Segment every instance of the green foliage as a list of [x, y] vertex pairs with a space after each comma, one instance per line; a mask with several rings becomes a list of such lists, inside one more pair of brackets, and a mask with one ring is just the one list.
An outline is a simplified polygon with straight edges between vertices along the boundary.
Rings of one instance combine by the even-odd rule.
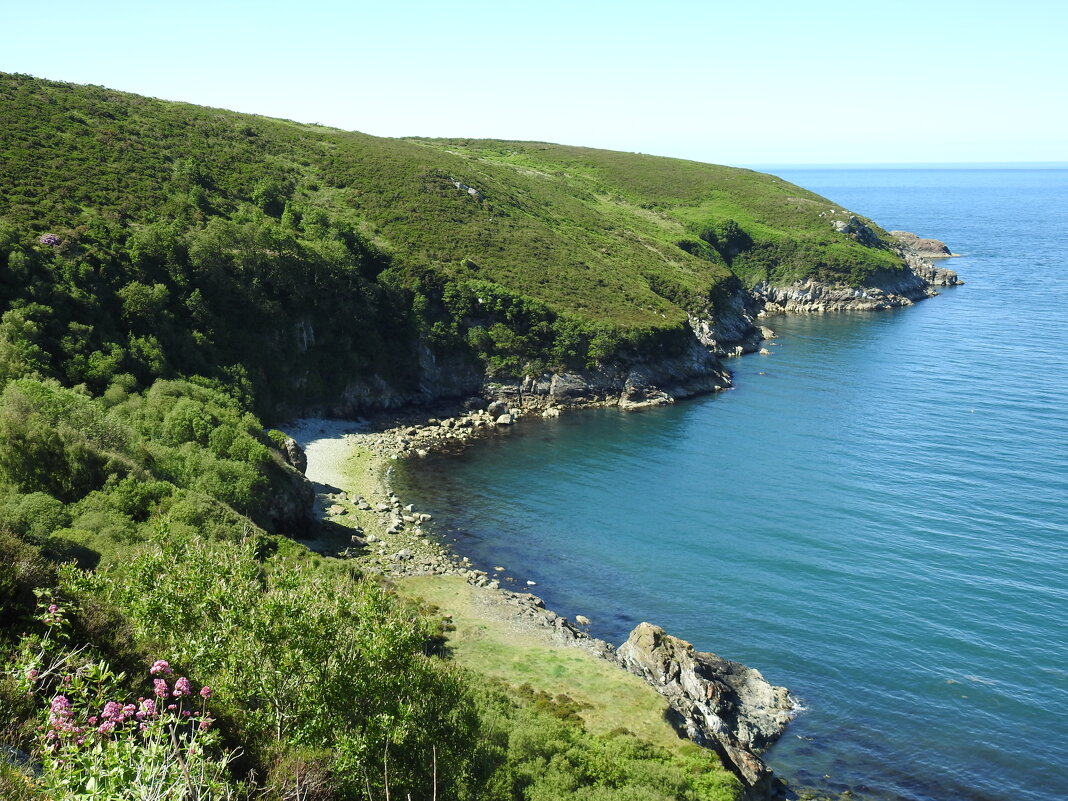
[[[309, 405], [334, 402], [352, 378], [376, 376], [402, 392], [418, 388], [416, 333], [445, 353], [461, 352], [514, 375], [623, 357], [685, 324], [686, 314], [735, 283], [728, 264], [745, 279], [818, 276], [857, 284], [902, 265], [888, 251], [863, 247], [830, 227], [833, 203], [769, 175], [685, 161], [546, 144], [476, 140], [392, 140], [144, 98], [112, 91], [0, 74], [4, 119], [0, 133], [0, 283], [0, 378], [43, 375], [102, 393], [119, 374], [132, 374], [143, 388], [156, 379], [199, 375], [233, 385], [233, 370], [241, 370], [259, 414], [279, 419]], [[484, 325], [477, 324], [440, 293], [470, 280], [492, 287], [509, 303]], [[797, 257], [765, 252], [768, 243], [797, 242]]]
[[298, 747], [332, 744], [335, 781], [350, 797], [369, 785], [383, 789], [386, 762], [393, 792], [429, 796], [436, 758], [439, 793], [457, 797], [445, 789], [461, 786], [476, 720], [460, 678], [421, 652], [430, 636], [429, 628], [376, 586], [341, 575], [308, 575], [298, 566], [278, 557], [264, 563], [254, 539], [223, 547], [163, 528], [132, 562], [104, 577], [103, 592], [128, 615], [138, 636], [152, 639], [176, 663], [191, 666], [227, 700], [225, 711], [242, 743], [264, 757], [281, 744]]
[[578, 798], [593, 801], [623, 801], [684, 799], [688, 801], [733, 801], [741, 795], [735, 778], [716, 768], [713, 756], [699, 750], [676, 755], [623, 731], [592, 736], [564, 710], [574, 702], [532, 694], [534, 703], [518, 705], [500, 694], [486, 693], [481, 698], [483, 713], [483, 743], [477, 768], [484, 774], [485, 798], [515, 801], [554, 801], [561, 798]]

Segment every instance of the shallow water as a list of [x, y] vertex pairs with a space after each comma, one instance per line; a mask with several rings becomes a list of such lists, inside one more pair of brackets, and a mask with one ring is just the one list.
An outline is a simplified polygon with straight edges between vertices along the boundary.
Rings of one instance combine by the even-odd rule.
[[654, 622], [700, 647], [757, 667], [774, 683], [787, 685], [807, 707], [767, 757], [778, 772], [795, 783], [879, 798], [1050, 801], [1068, 796], [1068, 604], [1068, 333], [1068, 172], [1053, 170], [815, 170], [778, 173], [890, 227], [939, 238], [967, 256], [948, 262], [968, 283], [913, 307], [893, 312], [771, 319], [780, 336], [770, 355], [732, 360], [736, 390], [663, 409], [628, 414], [607, 410], [569, 414], [555, 421], [527, 421], [457, 457], [427, 459], [410, 472], [404, 494], [454, 527], [438, 531], [484, 568], [503, 564], [520, 587], [526, 580], [561, 614], [590, 616], [593, 634], [619, 642], [640, 619]]

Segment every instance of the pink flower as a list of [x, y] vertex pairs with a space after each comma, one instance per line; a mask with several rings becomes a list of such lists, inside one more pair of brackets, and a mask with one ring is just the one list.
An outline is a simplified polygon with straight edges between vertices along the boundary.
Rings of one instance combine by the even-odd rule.
[[117, 702], [109, 701], [105, 706], [100, 716], [106, 721], [117, 721], [121, 720], [122, 708]]
[[68, 698], [62, 695], [60, 695], [55, 697], [51, 703], [51, 712], [56, 715], [67, 716], [71, 714], [72, 705]]
[[157, 660], [151, 667], [149, 673], [154, 676], [163, 675], [169, 675], [173, 672], [166, 660]]
[[189, 680], [185, 677], [179, 677], [175, 683], [173, 695], [175, 697], [187, 696], [191, 695], [191, 689]]
[[39, 671], [35, 668], [31, 668], [28, 672], [28, 678], [32, 681], [37, 679], [39, 675]]
[[142, 714], [146, 716], [153, 717], [157, 714], [155, 699], [144, 699], [141, 704], [142, 708]]
[[209, 729], [213, 720], [209, 718], [205, 718], [200, 721], [199, 728], [201, 731], [205, 731]]
[[212, 689], [208, 686], [203, 686], [200, 691], [200, 695], [204, 700], [209, 699], [212, 695]]
[[167, 697], [169, 693], [169, 689], [166, 680], [162, 679], [154, 679], [154, 692], [156, 696], [162, 699]]

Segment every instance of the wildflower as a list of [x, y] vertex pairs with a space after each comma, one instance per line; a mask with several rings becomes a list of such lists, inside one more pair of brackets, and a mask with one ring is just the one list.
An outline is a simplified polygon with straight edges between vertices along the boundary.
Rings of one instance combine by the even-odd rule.
[[154, 679], [154, 692], [156, 696], [162, 699], [168, 696], [169, 692], [169, 688], [165, 679]]
[[173, 695], [176, 697], [186, 696], [191, 695], [191, 689], [189, 680], [185, 677], [179, 677], [175, 683]]
[[155, 700], [150, 698], [151, 699], [143, 699], [141, 703], [142, 715], [150, 717], [154, 717], [157, 713]]
[[208, 686], [203, 686], [200, 691], [200, 696], [205, 700], [209, 699], [212, 695], [212, 689]]
[[53, 233], [47, 233], [40, 236], [38, 242], [43, 245], [58, 245], [60, 241], [59, 237]]
[[173, 671], [166, 660], [157, 660], [151, 667], [149, 673], [154, 676], [163, 675], [170, 675]]
[[36, 680], [40, 674], [37, 668], [31, 668], [27, 674], [28, 678], [32, 681]]
[[115, 729], [116, 725], [115, 721], [107, 720], [97, 728], [98, 733], [103, 734], [109, 733]]
[[166, 707], [167, 711], [174, 711], [177, 709], [177, 705], [173, 704], [170, 704]]
[[48, 608], [47, 612], [52, 613], [56, 613], [58, 610], [58, 606], [55, 604], [51, 604]]
[[72, 709], [71, 703], [67, 697], [62, 695], [58, 695], [52, 700], [50, 708], [53, 715], [68, 717], [70, 716]]
[[202, 731], [207, 731], [210, 727], [213, 721], [209, 718], [205, 718], [200, 721], [199, 728]]
[[116, 722], [120, 720], [122, 711], [122, 707], [117, 702], [109, 701], [105, 706], [100, 716], [106, 721], [112, 721]]

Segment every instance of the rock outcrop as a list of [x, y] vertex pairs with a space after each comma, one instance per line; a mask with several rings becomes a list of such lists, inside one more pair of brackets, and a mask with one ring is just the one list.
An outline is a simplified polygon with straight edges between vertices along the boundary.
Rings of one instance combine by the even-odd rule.
[[307, 469], [307, 457], [304, 451], [294, 438], [290, 437], [286, 437], [281, 448], [282, 455], [286, 462], [301, 474], [305, 474]]
[[[915, 247], [915, 243], [936, 243], [925, 248], [938, 246], [946, 251], [941, 256], [950, 255], [946, 244], [933, 240], [923, 240], [910, 234], [911, 240], [898, 236], [899, 245], [895, 250], [904, 263], [906, 269], [886, 272], [873, 278], [869, 285], [857, 287], [843, 284], [826, 284], [812, 279], [788, 285], [773, 285], [766, 281], [754, 286], [751, 291], [754, 298], [761, 306], [764, 314], [789, 313], [815, 313], [850, 310], [881, 310], [912, 305], [919, 300], [937, 295], [936, 287], [945, 287], [963, 284], [954, 271], [934, 266], [930, 259], [933, 254]], [[836, 221], [835, 226], [852, 226], [856, 218], [850, 218], [850, 223]], [[858, 228], [852, 235], [866, 239], [866, 235]], [[858, 222], [861, 229], [871, 231]]]
[[895, 230], [888, 233], [908, 249], [926, 258], [943, 258], [952, 257], [959, 254], [953, 254], [948, 246], [940, 240], [928, 238], [922, 238], [912, 232]]
[[857, 218], [856, 216], [850, 215], [848, 220], [833, 220], [832, 225], [836, 231], [849, 236], [860, 244], [871, 248], [875, 248], [879, 247], [879, 240], [872, 228]]
[[710, 653], [699, 652], [689, 643], [668, 635], [661, 628], [642, 622], [631, 633], [627, 641], [617, 651], [618, 660], [629, 671], [643, 678], [666, 697], [672, 709], [680, 715], [687, 734], [694, 741], [715, 750], [743, 784], [749, 799], [772, 798], [779, 790], [772, 772], [756, 754], [773, 743], [793, 716], [793, 707], [787, 689], [769, 684], [758, 671], [736, 662], [729, 661]]
[[552, 408], [564, 408], [594, 405], [615, 405], [627, 409], [668, 404], [677, 399], [728, 388], [731, 384], [730, 374], [715, 355], [695, 338], [681, 355], [655, 360], [602, 364], [584, 371], [547, 373], [512, 381], [488, 382], [482, 391], [488, 396], [503, 400], [509, 408], [540, 411]]
[[917, 301], [937, 294], [925, 279], [914, 270], [909, 270], [887, 276], [882, 281], [868, 286], [856, 287], [840, 284], [825, 284], [812, 279], [787, 285], [774, 285], [765, 281], [753, 287], [752, 292], [760, 301], [766, 314], [789, 313], [816, 313], [851, 310], [882, 310], [911, 305]]

